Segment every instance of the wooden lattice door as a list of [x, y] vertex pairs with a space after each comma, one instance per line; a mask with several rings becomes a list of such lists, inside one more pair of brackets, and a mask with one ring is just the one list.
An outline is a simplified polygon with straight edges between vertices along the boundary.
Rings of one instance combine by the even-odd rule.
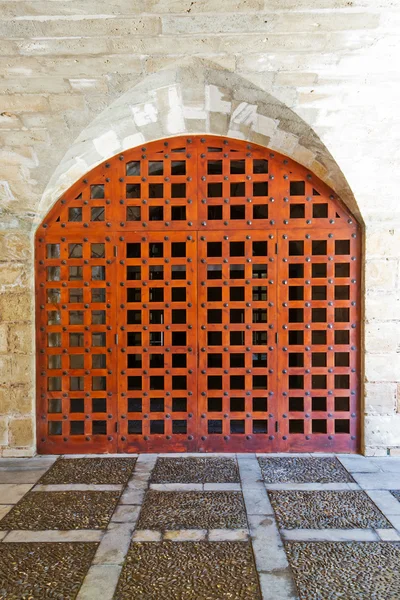
[[196, 235], [173, 231], [169, 236], [160, 231], [143, 234], [128, 233], [120, 237], [118, 249], [119, 326], [118, 343], [120, 438], [122, 451], [128, 451], [132, 446], [142, 451], [156, 451], [167, 443], [177, 451], [196, 449], [197, 417], [197, 253]]
[[36, 239], [37, 323], [37, 425], [40, 453], [142, 451], [356, 451], [359, 446], [359, 307], [360, 247], [359, 228], [332, 191], [306, 169], [283, 156], [255, 145], [216, 137], [191, 137], [160, 141], [122, 154], [97, 167], [63, 196], [39, 228]]
[[199, 423], [200, 449], [224, 451], [227, 445], [234, 451], [241, 451], [244, 439], [248, 450], [267, 448], [269, 439], [274, 439], [278, 415], [276, 377], [277, 370], [276, 331], [276, 234], [272, 231], [241, 231], [211, 231], [200, 236], [198, 277], [199, 285], [198, 303], [199, 327]]

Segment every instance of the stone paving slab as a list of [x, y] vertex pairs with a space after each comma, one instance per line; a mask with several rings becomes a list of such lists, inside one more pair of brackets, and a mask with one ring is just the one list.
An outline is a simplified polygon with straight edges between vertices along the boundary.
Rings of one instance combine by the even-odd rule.
[[212, 600], [238, 599], [243, 600], [261, 600], [261, 596], [251, 546], [246, 542], [172, 542], [165, 541], [160, 543], [144, 542], [146, 543], [132, 542], [121, 575], [115, 595], [115, 600], [132, 600], [132, 598], [143, 598], [147, 600], [159, 600], [170, 597], [191, 600], [207, 599]]
[[23, 496], [32, 488], [32, 484], [0, 484], [0, 504], [15, 504], [20, 501]]
[[365, 492], [374, 503], [384, 514], [389, 515], [400, 515], [400, 504], [393, 495], [387, 490], [367, 490]]
[[256, 488], [260, 488], [261, 485], [263, 485], [263, 480], [259, 463], [255, 458], [252, 459], [247, 457], [245, 458], [239, 458], [238, 461], [240, 473], [241, 483], [243, 488], [251, 489]]
[[305, 491], [270, 491], [269, 495], [279, 527], [283, 529], [324, 529], [391, 528], [390, 523], [378, 509], [364, 492], [356, 491], [317, 491], [313, 492]]
[[298, 589], [301, 600], [327, 599], [332, 600], [346, 599], [385, 600], [398, 600], [400, 596], [400, 544], [384, 542], [311, 542], [307, 543], [297, 542], [286, 542], [285, 547]]
[[82, 586], [77, 596], [77, 600], [112, 600], [122, 568], [120, 565], [92, 565], [89, 570]]
[[332, 457], [326, 458], [296, 457], [278, 457], [266, 458], [258, 458], [265, 483], [274, 484], [297, 483], [325, 483], [354, 482], [353, 478], [336, 458]]
[[[103, 452], [102, 454], [75, 454], [55, 455], [55, 459], [72, 460], [83, 458], [93, 459], [95, 458], [102, 459], [106, 458], [121, 459], [121, 458], [125, 459], [138, 458], [138, 456], [143, 456], [136, 453], [107, 453], [106, 457]], [[144, 455], [150, 457], [157, 457], [157, 454], [148, 454]], [[40, 458], [46, 458], [44, 455]]]
[[391, 472], [374, 472], [362, 473], [354, 472], [353, 476], [355, 480], [363, 489], [368, 490], [388, 490], [397, 489], [399, 485], [400, 479], [400, 474]]
[[369, 458], [357, 455], [347, 456], [339, 455], [337, 458], [340, 462], [350, 473], [357, 472], [379, 472], [379, 466], [376, 464]]
[[58, 455], [48, 455], [44, 456], [36, 456], [32, 458], [6, 458], [2, 457], [0, 460], [0, 472], [21, 471], [27, 471], [44, 470], [49, 468], [54, 462], [60, 458]]
[[208, 541], [245, 541], [249, 538], [249, 533], [248, 529], [241, 529], [230, 530], [224, 529], [215, 529], [209, 530], [208, 535]]
[[0, 519], [1, 519], [12, 509], [14, 505], [10, 504], [11, 505], [7, 505], [3, 504], [5, 505], [0, 505]]
[[136, 464], [137, 458], [110, 458], [87, 458], [61, 459], [55, 462], [51, 468], [43, 475], [39, 482], [41, 485], [58, 484], [125, 484], [131, 476]]
[[377, 529], [376, 531], [382, 541], [387, 541], [400, 542], [400, 533], [394, 529]]
[[118, 492], [122, 491], [124, 486], [120, 485], [111, 484], [107, 485], [103, 484], [99, 485], [91, 484], [54, 484], [44, 485], [38, 484], [32, 488], [31, 492], [38, 492], [40, 491], [45, 492], [68, 491], [113, 491]]
[[111, 518], [111, 522], [122, 522], [135, 523], [138, 518], [140, 510], [140, 506], [124, 505], [119, 505], [115, 510]]
[[241, 487], [240, 483], [205, 483], [203, 487], [205, 491], [241, 491]]
[[[359, 541], [378, 541], [381, 539], [377, 531], [373, 529], [288, 529], [290, 530], [281, 529], [280, 534], [285, 541], [299, 541], [306, 542], [315, 541], [336, 542]], [[380, 529], [379, 531], [393, 532], [393, 529]]]
[[145, 494], [145, 490], [136, 490], [127, 488], [123, 493], [120, 499], [120, 504], [141, 505]]
[[9, 600], [56, 598], [67, 600], [75, 599], [96, 550], [97, 544], [87, 543], [4, 543], [0, 544], [0, 597]]
[[279, 532], [273, 517], [253, 515], [249, 517], [249, 528], [256, 562], [257, 570], [264, 572], [286, 569], [288, 565], [287, 559]]
[[265, 486], [261, 477], [261, 473], [260, 466], [254, 455], [246, 455], [238, 458], [238, 462], [242, 486], [242, 491], [246, 508], [247, 515], [273, 515], [273, 510], [266, 492]]
[[314, 491], [336, 491], [359, 490], [361, 489], [359, 485], [355, 483], [276, 483], [272, 484], [264, 483], [266, 490], [291, 490]]
[[157, 483], [151, 483], [149, 487], [154, 490], [163, 491], [241, 491], [241, 487], [240, 483], [207, 483], [203, 484], [197, 483]]
[[137, 526], [140, 529], [172, 530], [179, 529], [231, 529], [247, 527], [247, 523], [242, 494], [238, 492], [160, 492], [151, 490], [146, 494]]
[[11, 470], [6, 470], [2, 469], [0, 472], [0, 484], [34, 484], [43, 476], [47, 469], [35, 469], [29, 470], [25, 469]]
[[165, 531], [163, 538], [164, 540], [177, 541], [201, 541], [206, 539], [207, 534], [207, 530], [203, 529], [184, 529], [180, 530]]
[[246, 488], [243, 489], [243, 495], [246, 507], [246, 511], [248, 515], [273, 515], [274, 513], [270, 501], [264, 487], [259, 488], [254, 488], [250, 489]]
[[184, 484], [209, 483], [239, 483], [239, 474], [235, 458], [217, 457], [196, 458], [192, 457], [178, 458], [168, 458], [160, 457], [157, 461], [151, 477], [151, 483], [180, 483]]
[[48, 529], [52, 530], [95, 529], [106, 529], [119, 498], [119, 492], [70, 492], [31, 492], [24, 496], [0, 522], [0, 530], [43, 530]]
[[203, 491], [204, 485], [200, 483], [150, 483], [150, 489], [160, 491], [180, 491], [182, 492], [187, 491]]
[[129, 523], [110, 523], [110, 524], [101, 541], [93, 561], [93, 564], [97, 564], [102, 565], [107, 564], [118, 565], [122, 565], [125, 559], [135, 526], [135, 524]]
[[395, 497], [396, 500], [400, 502], [400, 490], [390, 490], [391, 494]]
[[387, 517], [391, 524], [396, 530], [400, 532], [400, 515], [393, 515], [387, 514]]
[[159, 458], [204, 458], [233, 458], [235, 459], [238, 455], [235, 453], [229, 453], [207, 452], [206, 457], [204, 452], [185, 452], [182, 457], [182, 452], [169, 452], [167, 453], [153, 454], [154, 457]]
[[390, 457], [389, 461], [386, 457], [372, 457], [370, 460], [374, 466], [378, 467], [382, 472], [387, 473], [395, 473], [399, 474], [400, 479], [400, 458], [394, 457]]
[[288, 568], [284, 570], [273, 571], [268, 573], [258, 573], [259, 577], [262, 595], [263, 600], [299, 600], [291, 571]]
[[136, 529], [132, 537], [132, 541], [143, 542], [152, 542], [161, 541], [162, 537], [163, 537], [162, 532], [158, 531], [150, 530], [142, 530]]
[[65, 531], [51, 530], [43, 531], [15, 530], [9, 532], [5, 531], [0, 533], [6, 534], [4, 540], [6, 542], [11, 542], [15, 543], [22, 542], [100, 542], [105, 532], [101, 530], [71, 530]]

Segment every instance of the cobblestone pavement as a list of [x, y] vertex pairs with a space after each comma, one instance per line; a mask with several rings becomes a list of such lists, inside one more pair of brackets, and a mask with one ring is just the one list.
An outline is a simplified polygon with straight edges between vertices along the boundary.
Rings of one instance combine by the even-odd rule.
[[356, 455], [161, 455], [139, 455], [59, 457], [45, 456], [28, 459], [0, 459], [0, 597], [9, 600], [55, 598], [86, 600], [122, 600], [126, 598], [188, 600], [337, 600], [400, 600], [400, 458], [366, 458]]

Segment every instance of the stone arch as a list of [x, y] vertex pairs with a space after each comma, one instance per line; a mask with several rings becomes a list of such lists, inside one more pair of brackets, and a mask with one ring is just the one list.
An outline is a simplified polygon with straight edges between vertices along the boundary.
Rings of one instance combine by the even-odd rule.
[[84, 129], [69, 148], [51, 177], [35, 210], [33, 230], [37, 228], [63, 193], [94, 168], [122, 151], [156, 140], [191, 134], [208, 134], [246, 140], [280, 153], [292, 159], [312, 172], [334, 191], [362, 226], [363, 222], [359, 207], [341, 169], [312, 127], [278, 98], [279, 91], [261, 89], [242, 76], [225, 70], [212, 62], [191, 58], [144, 78], [113, 102]]
[[81, 177], [103, 161], [124, 150], [159, 139], [178, 135], [199, 133], [226, 136], [250, 141], [280, 152], [308, 168], [337, 193], [355, 217], [362, 222], [359, 208], [342, 171], [318, 136], [304, 120], [274, 96], [274, 90], [263, 90], [235, 73], [224, 70], [205, 60], [190, 58], [169, 69], [162, 70], [145, 78], [113, 102], [84, 129], [69, 149], [55, 171], [44, 192], [36, 213], [36, 226], [40, 223], [57, 199]]

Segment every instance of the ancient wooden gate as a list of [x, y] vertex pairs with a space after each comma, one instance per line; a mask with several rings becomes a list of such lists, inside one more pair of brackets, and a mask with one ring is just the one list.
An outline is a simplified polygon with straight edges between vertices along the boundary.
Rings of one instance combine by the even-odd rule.
[[359, 337], [360, 227], [329, 188], [305, 168], [281, 155], [242, 141], [209, 136], [161, 140], [123, 153], [96, 167], [62, 196], [36, 232], [37, 360], [37, 416], [38, 448], [41, 453], [212, 451], [325, 451], [350, 452], [359, 449]]

